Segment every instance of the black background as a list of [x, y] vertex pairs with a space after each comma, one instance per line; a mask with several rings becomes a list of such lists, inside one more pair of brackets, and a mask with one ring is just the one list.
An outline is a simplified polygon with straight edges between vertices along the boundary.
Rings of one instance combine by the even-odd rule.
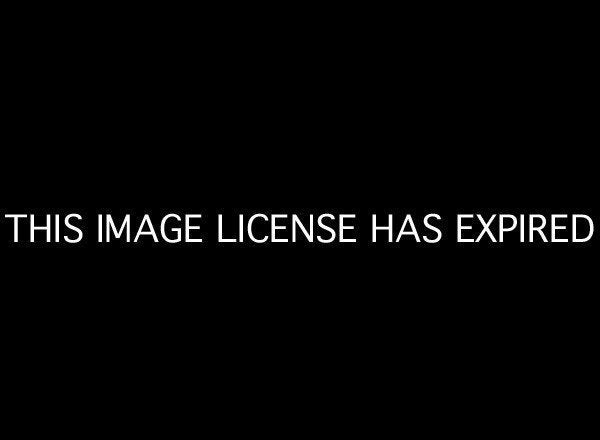
[[[209, 218], [219, 212], [355, 212], [361, 214], [361, 244], [318, 247], [271, 246], [259, 248], [178, 247], [14, 246], [3, 240], [3, 324], [11, 413], [22, 416], [37, 408], [53, 426], [82, 420], [88, 426], [108, 427], [114, 421], [133, 420], [135, 426], [174, 430], [187, 421], [203, 426], [207, 419], [226, 429], [273, 428], [281, 422], [288, 433], [328, 420], [331, 430], [401, 428], [407, 419], [427, 430], [473, 428], [481, 421], [488, 430], [511, 429], [515, 422], [532, 421], [531, 427], [573, 428], [573, 413], [582, 421], [588, 412], [585, 398], [593, 392], [593, 342], [597, 335], [594, 275], [597, 241], [586, 245], [518, 246], [461, 246], [455, 243], [453, 219], [457, 213], [585, 213], [597, 219], [593, 154], [597, 94], [591, 30], [580, 17], [549, 20], [539, 15], [451, 11], [310, 14], [237, 10], [218, 15], [211, 11], [153, 15], [120, 13], [100, 20], [99, 12], [63, 22], [29, 12], [7, 34], [3, 63], [3, 109], [2, 212], [42, 213], [151, 212], [201, 213]], [[440, 213], [447, 222], [444, 241], [438, 246], [371, 247], [365, 221], [373, 213]]]

